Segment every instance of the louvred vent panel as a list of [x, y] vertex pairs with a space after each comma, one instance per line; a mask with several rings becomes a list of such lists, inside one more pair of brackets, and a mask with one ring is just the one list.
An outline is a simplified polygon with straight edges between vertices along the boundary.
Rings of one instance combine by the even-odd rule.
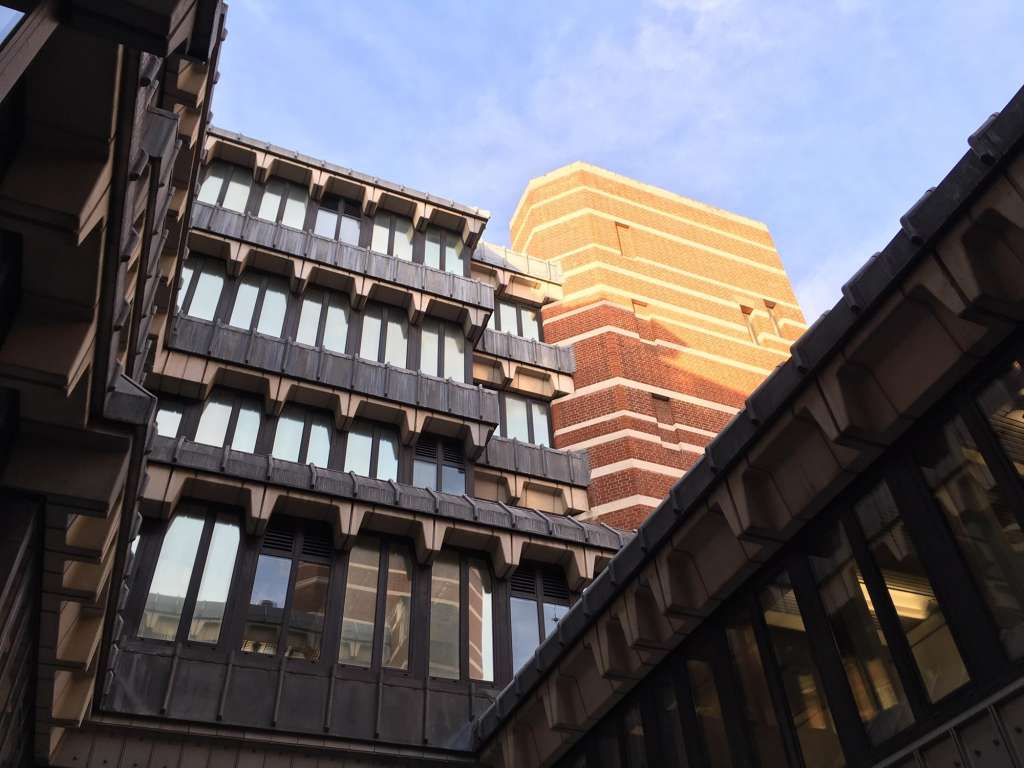
[[265, 550], [280, 552], [291, 554], [294, 542], [294, 526], [286, 522], [278, 520], [276, 521], [272, 518], [265, 532], [262, 547]]
[[544, 571], [542, 575], [542, 583], [545, 601], [561, 601], [568, 602], [570, 599], [570, 593], [564, 578], [563, 574], [559, 571], [549, 569]]
[[329, 529], [321, 523], [308, 524], [306, 528], [305, 527], [302, 548], [302, 554], [309, 556], [321, 558], [330, 558], [332, 555], [332, 541]]
[[415, 454], [417, 458], [435, 460], [437, 456], [437, 440], [427, 437], [421, 437], [417, 442], [415, 448]]
[[521, 566], [512, 573], [510, 580], [510, 586], [513, 593], [520, 596], [535, 597], [535, 572], [533, 568], [529, 566]]

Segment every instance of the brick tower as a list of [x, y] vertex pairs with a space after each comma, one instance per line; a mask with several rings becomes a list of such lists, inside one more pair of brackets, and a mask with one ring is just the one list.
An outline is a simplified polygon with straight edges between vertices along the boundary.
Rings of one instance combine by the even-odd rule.
[[789, 353], [789, 346], [807, 326], [766, 225], [578, 161], [530, 181], [510, 222], [512, 248], [560, 265], [564, 281], [564, 298], [543, 308], [544, 341], [574, 346], [577, 360], [576, 391], [553, 404], [555, 446], [589, 450], [592, 473], [589, 516], [622, 528], [636, 528], [744, 402], [745, 398]]

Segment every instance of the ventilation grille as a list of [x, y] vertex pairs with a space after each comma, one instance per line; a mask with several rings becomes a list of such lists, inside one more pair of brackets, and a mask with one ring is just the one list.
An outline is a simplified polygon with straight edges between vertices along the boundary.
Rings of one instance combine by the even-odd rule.
[[304, 533], [302, 548], [302, 554], [308, 556], [320, 558], [330, 558], [332, 555], [332, 542], [330, 532], [324, 524], [320, 523], [313, 523], [306, 526]]
[[463, 465], [463, 457], [461, 445], [455, 441], [445, 441], [443, 444], [443, 459], [445, 463]]
[[431, 460], [436, 460], [437, 454], [437, 444], [436, 440], [424, 437], [421, 437], [417, 442], [415, 448], [415, 457]]
[[293, 550], [294, 538], [294, 526], [286, 522], [272, 519], [268, 525], [263, 540], [262, 549], [290, 554]]
[[529, 566], [519, 566], [512, 574], [510, 578], [510, 586], [513, 593], [522, 596], [527, 596], [533, 598], [536, 596], [535, 581], [535, 570]]
[[545, 601], [563, 601], [568, 603], [570, 599], [570, 594], [563, 575], [560, 571], [552, 570], [545, 570], [542, 575], [542, 582], [544, 597]]

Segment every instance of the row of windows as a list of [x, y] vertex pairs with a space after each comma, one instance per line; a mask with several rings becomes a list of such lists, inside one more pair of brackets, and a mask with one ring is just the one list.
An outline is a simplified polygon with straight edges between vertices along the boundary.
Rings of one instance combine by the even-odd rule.
[[496, 331], [507, 333], [529, 339], [542, 341], [540, 314], [539, 310], [502, 300], [498, 300], [494, 311], [489, 318], [488, 327]]
[[974, 397], [940, 414], [880, 460], [881, 469], [808, 529], [768, 570], [712, 619], [604, 723], [598, 725], [563, 765], [643, 767], [666, 764], [694, 764], [725, 768], [745, 764], [825, 766], [873, 762], [980, 699], [989, 683], [1005, 682], [1024, 670], [1024, 371], [1018, 358]]
[[[358, 419], [345, 433], [335, 429], [332, 415], [329, 411], [289, 404], [277, 418], [264, 416], [261, 402], [255, 397], [220, 389], [201, 405], [162, 399], [156, 417], [157, 434], [167, 438], [186, 437], [197, 443], [218, 447], [228, 446], [235, 451], [268, 455], [280, 460], [340, 470], [383, 480], [409, 482], [421, 487], [459, 495], [467, 493], [466, 470], [461, 444], [457, 441], [425, 433], [419, 436], [409, 462], [402, 461], [398, 431], [393, 425]], [[401, 470], [411, 462], [408, 473]]]
[[307, 187], [274, 176], [264, 185], [254, 184], [251, 170], [219, 160], [210, 164], [197, 196], [200, 202], [218, 206], [297, 229], [309, 230], [320, 236], [370, 248], [375, 251], [459, 275], [468, 276], [468, 262], [464, 254], [464, 245], [458, 233], [435, 226], [428, 226], [419, 248], [411, 218], [382, 210], [374, 216], [368, 231], [364, 235], [359, 202], [327, 193], [320, 202], [310, 206]]
[[[325, 657], [352, 667], [409, 671], [414, 646], [425, 641], [427, 652], [426, 672], [430, 677], [495, 682], [499, 663], [506, 665], [502, 679], [522, 665], [567, 609], [571, 596], [560, 573], [524, 564], [513, 577], [511, 586], [495, 580], [485, 556], [444, 549], [428, 567], [416, 566], [407, 541], [361, 535], [346, 554], [336, 553], [326, 524], [274, 515], [261, 541], [242, 542], [237, 519], [228, 513], [190, 509], [176, 515], [164, 532], [156, 522], [147, 525], [136, 551], [143, 562], [156, 562], [151, 571], [139, 577], [149, 579], [134, 636], [142, 640], [184, 642], [213, 649], [235, 643], [243, 653], [319, 662]], [[329, 620], [337, 627], [336, 652], [324, 657]], [[418, 600], [420, 579], [430, 583], [424, 600]], [[232, 595], [243, 590], [247, 597], [232, 608]], [[226, 640], [233, 621], [238, 639]], [[510, 646], [514, 663], [501, 662]], [[338, 580], [344, 588], [332, 591], [332, 580]]]

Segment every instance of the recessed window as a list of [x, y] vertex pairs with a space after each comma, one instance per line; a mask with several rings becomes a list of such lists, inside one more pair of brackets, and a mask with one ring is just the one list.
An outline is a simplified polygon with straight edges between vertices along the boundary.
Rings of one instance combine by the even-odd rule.
[[[360, 536], [349, 553], [338, 663], [364, 667], [379, 666], [407, 671], [409, 663], [412, 598], [412, 558], [408, 546], [397, 542]], [[379, 633], [381, 650], [379, 662], [373, 658], [374, 643]], [[387, 564], [381, 573], [381, 563]]]
[[510, 579], [511, 596], [510, 600], [512, 637], [513, 675], [528, 660], [540, 644], [555, 628], [560, 620], [568, 611], [570, 603], [570, 593], [561, 570], [523, 563], [513, 573]]
[[688, 681], [701, 734], [709, 761], [710, 768], [731, 768], [730, 747], [724, 719], [718, 685], [712, 665], [708, 661], [698, 658], [688, 658], [685, 663]]
[[431, 569], [430, 621], [429, 630], [429, 674], [433, 677], [460, 679], [460, 578], [459, 555], [450, 551], [443, 551], [435, 560]]
[[329, 467], [332, 439], [334, 431], [329, 414], [294, 406], [287, 406], [277, 421], [272, 452], [272, 456], [277, 459], [320, 467]]
[[[174, 517], [163, 536], [137, 633], [140, 638], [170, 641], [185, 639], [195, 642], [216, 644], [220, 636], [240, 539], [238, 522], [227, 515], [184, 513]], [[194, 604], [188, 605], [190, 586], [198, 577], [199, 584]]]
[[330, 530], [325, 524], [312, 521], [302, 521], [276, 515], [271, 517], [262, 542], [252, 585], [241, 647], [244, 652], [276, 656], [283, 645], [285, 657], [317, 662], [320, 655], [333, 549]]
[[505, 301], [498, 301], [488, 321], [488, 327], [494, 330], [534, 340], [541, 340], [541, 323], [539, 310], [526, 306]]
[[373, 251], [393, 256], [406, 261], [412, 261], [413, 255], [413, 223], [409, 218], [381, 210], [374, 218], [371, 247]]
[[451, 379], [458, 382], [466, 382], [465, 334], [459, 325], [434, 318], [427, 318], [421, 324], [420, 371], [428, 375]]
[[307, 188], [298, 184], [275, 177], [268, 182], [264, 189], [257, 215], [261, 219], [278, 223], [297, 229], [303, 229], [305, 222], [306, 207], [308, 199], [308, 192]]
[[205, 403], [200, 417], [194, 441], [202, 444], [221, 447], [227, 442], [233, 450], [249, 453], [254, 452], [261, 422], [260, 406], [254, 399], [244, 398], [231, 393], [221, 392], [213, 395]]
[[178, 312], [200, 320], [212, 321], [216, 314], [225, 280], [223, 263], [207, 259], [190, 259], [182, 265], [181, 276], [177, 294], [176, 305]]
[[466, 493], [466, 480], [465, 463], [461, 444], [453, 439], [440, 438], [429, 434], [422, 434], [416, 442], [413, 475], [413, 484], [419, 487], [461, 496]]
[[463, 243], [460, 235], [452, 231], [437, 227], [429, 226], [426, 232], [424, 259], [424, 264], [429, 267], [460, 275], [465, 275], [465, 264]]
[[546, 402], [503, 392], [501, 399], [500, 422], [499, 429], [502, 436], [541, 446], [550, 446], [551, 440], [549, 406]]
[[345, 354], [350, 320], [350, 310], [347, 296], [329, 291], [311, 290], [303, 297], [296, 334], [296, 342], [312, 347], [319, 347], [340, 354]]
[[359, 204], [355, 201], [330, 194], [324, 196], [318, 208], [314, 225], [314, 233], [322, 237], [338, 240], [344, 243], [358, 246], [360, 233], [360, 213]]
[[199, 202], [222, 207], [240, 213], [245, 211], [252, 183], [252, 169], [217, 160], [210, 164], [197, 196]]
[[245, 330], [252, 330], [255, 321], [255, 329], [258, 333], [279, 338], [282, 332], [288, 301], [287, 285], [281, 278], [255, 273], [247, 273], [237, 285], [233, 306], [228, 323], [233, 327]]
[[363, 314], [359, 353], [362, 358], [403, 368], [408, 368], [408, 322], [406, 313], [399, 308], [380, 304], [369, 304]]
[[175, 438], [178, 434], [184, 412], [183, 406], [165, 403], [161, 403], [158, 408], [156, 416], [156, 430], [158, 435], [162, 437]]
[[347, 434], [346, 439], [344, 471], [388, 481], [398, 481], [398, 434], [394, 427], [366, 422], [356, 422]]

